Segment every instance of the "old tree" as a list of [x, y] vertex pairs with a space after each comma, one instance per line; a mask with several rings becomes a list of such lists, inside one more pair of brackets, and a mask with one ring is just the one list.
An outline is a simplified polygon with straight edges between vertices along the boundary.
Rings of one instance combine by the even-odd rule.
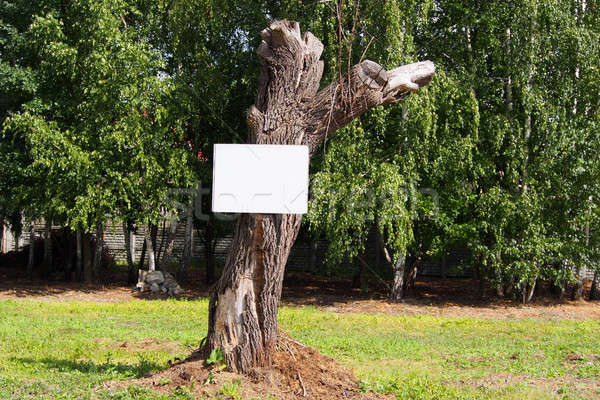
[[[311, 156], [315, 154], [326, 137], [371, 108], [399, 101], [430, 82], [435, 71], [434, 63], [427, 61], [406, 65], [387, 71], [377, 63], [367, 60], [361, 62], [323, 89], [319, 90], [324, 62], [320, 60], [323, 44], [308, 31], [301, 35], [298, 22], [276, 21], [261, 32], [262, 42], [258, 49], [261, 65], [256, 103], [247, 110], [248, 142], [259, 144], [307, 145]], [[230, 369], [245, 373], [252, 368], [269, 364], [277, 341], [277, 316], [285, 267], [289, 253], [300, 228], [301, 215], [289, 214], [278, 215], [241, 214], [236, 226], [233, 241], [223, 273], [213, 289], [209, 306], [209, 329], [205, 344], [205, 352], [220, 348]]]

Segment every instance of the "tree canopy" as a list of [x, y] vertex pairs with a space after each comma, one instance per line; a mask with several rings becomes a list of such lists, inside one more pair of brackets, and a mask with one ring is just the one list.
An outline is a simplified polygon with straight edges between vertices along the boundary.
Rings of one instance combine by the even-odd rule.
[[378, 107], [325, 141], [311, 170], [312, 199], [305, 225], [313, 235], [327, 238], [331, 263], [361, 256], [370, 232], [378, 231], [393, 262], [427, 255], [440, 256], [453, 248], [468, 248], [472, 255], [471, 264], [502, 293], [530, 295], [539, 278], [564, 288], [582, 266], [597, 270], [600, 245], [599, 219], [600, 71], [600, 17], [594, 1], [467, 2], [462, 0], [357, 2], [215, 1], [78, 0], [73, 2], [5, 0], [0, 3], [0, 217], [18, 228], [23, 213], [29, 220], [41, 217], [89, 231], [109, 217], [139, 223], [157, 222], [163, 209], [172, 207], [169, 197], [172, 188], [189, 188], [198, 180], [209, 186], [212, 143], [247, 141], [245, 109], [253, 102], [260, 62], [255, 55], [261, 40], [259, 32], [273, 19], [294, 19], [323, 41], [324, 87], [361, 60], [372, 59], [387, 67], [428, 58], [435, 62], [439, 71], [428, 89], [418, 96], [388, 107]]

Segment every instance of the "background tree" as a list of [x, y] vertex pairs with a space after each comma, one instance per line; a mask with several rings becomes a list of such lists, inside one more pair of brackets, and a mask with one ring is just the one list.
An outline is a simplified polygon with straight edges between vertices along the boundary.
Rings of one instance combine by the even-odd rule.
[[97, 229], [100, 233], [107, 217], [145, 223], [158, 221], [161, 208], [170, 205], [168, 195], [171, 186], [185, 187], [190, 181], [190, 155], [177, 131], [178, 121], [169, 113], [167, 100], [173, 87], [170, 78], [159, 75], [162, 62], [160, 54], [149, 45], [133, 24], [139, 16], [139, 10], [123, 1], [90, 2], [83, 0], [53, 7], [43, 4], [36, 10], [29, 10], [30, 22], [18, 36], [21, 52], [31, 54], [29, 58], [15, 59], [13, 69], [33, 72], [34, 89], [29, 100], [25, 102], [4, 121], [4, 140], [5, 173], [18, 182], [10, 193], [12, 199], [24, 199], [18, 204], [23, 210], [28, 203], [43, 211], [38, 214], [59, 223], [88, 231]]

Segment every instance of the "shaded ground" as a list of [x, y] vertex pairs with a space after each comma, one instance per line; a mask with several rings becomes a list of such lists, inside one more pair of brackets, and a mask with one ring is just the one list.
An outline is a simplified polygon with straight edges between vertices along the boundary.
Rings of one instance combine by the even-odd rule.
[[[486, 291], [486, 296], [482, 298], [477, 282], [470, 279], [442, 278], [419, 278], [402, 303], [387, 303], [385, 288], [373, 286], [365, 293], [351, 287], [351, 282], [346, 279], [316, 276], [308, 274], [291, 274], [285, 278], [283, 293], [283, 303], [290, 306], [314, 306], [324, 310], [340, 313], [359, 313], [401, 315], [423, 315], [467, 317], [494, 319], [593, 319], [600, 320], [600, 302], [576, 301], [558, 301], [548, 297], [538, 298], [532, 304], [523, 305], [516, 301], [499, 299], [493, 296], [490, 290]], [[115, 302], [137, 299], [156, 299], [161, 297], [148, 292], [143, 293], [122, 284], [94, 285], [57, 281], [27, 281], [21, 273], [6, 269], [0, 269], [0, 299], [15, 298], [30, 298], [63, 301], [75, 300], [80, 301]], [[183, 298], [192, 299], [208, 297], [209, 288], [201, 281], [195, 281], [183, 286], [184, 290]]]

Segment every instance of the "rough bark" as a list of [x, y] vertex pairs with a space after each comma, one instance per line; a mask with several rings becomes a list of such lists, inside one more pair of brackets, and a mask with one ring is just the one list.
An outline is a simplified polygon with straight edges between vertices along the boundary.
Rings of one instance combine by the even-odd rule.
[[[319, 91], [323, 68], [320, 58], [324, 45], [308, 31], [301, 35], [298, 23], [289, 21], [275, 21], [261, 33], [262, 41], [258, 50], [261, 66], [256, 103], [247, 111], [248, 143], [308, 145], [310, 156], [315, 154], [325, 138], [371, 108], [400, 100], [429, 82], [436, 70], [430, 61], [407, 65], [388, 71], [376, 63], [366, 60], [355, 66], [346, 74]], [[277, 337], [277, 313], [279, 305], [285, 264], [300, 227], [301, 216], [293, 214], [271, 215], [242, 214], [238, 219], [231, 248], [228, 255], [223, 273], [213, 288], [209, 305], [209, 329], [204, 351], [221, 348], [230, 370], [246, 372], [255, 367], [270, 364]]]
[[380, 249], [383, 254], [388, 265], [392, 268], [394, 275], [393, 282], [387, 299], [392, 302], [397, 302], [401, 301], [404, 295], [404, 290], [405, 280], [404, 282], [405, 272], [406, 258], [404, 254], [397, 254], [395, 262], [392, 255], [385, 243], [384, 239], [378, 229], [376, 231], [377, 235], [377, 239]]
[[296, 238], [302, 217], [294, 214], [278, 215], [264, 215], [242, 214], [238, 220], [233, 239], [232, 247], [227, 257], [225, 268], [212, 293], [209, 305], [209, 330], [207, 340], [208, 349], [220, 347], [223, 351], [227, 365], [233, 370], [246, 371], [255, 366], [269, 364], [277, 341], [277, 316], [283, 279], [284, 268], [292, 245]]
[[387, 249], [385, 249], [386, 258], [393, 268], [394, 278], [392, 286], [390, 290], [389, 300], [393, 302], [397, 302], [402, 301], [404, 294], [404, 286], [405, 264], [405, 254], [397, 254], [395, 262], [392, 263], [392, 260], [387, 251]]

